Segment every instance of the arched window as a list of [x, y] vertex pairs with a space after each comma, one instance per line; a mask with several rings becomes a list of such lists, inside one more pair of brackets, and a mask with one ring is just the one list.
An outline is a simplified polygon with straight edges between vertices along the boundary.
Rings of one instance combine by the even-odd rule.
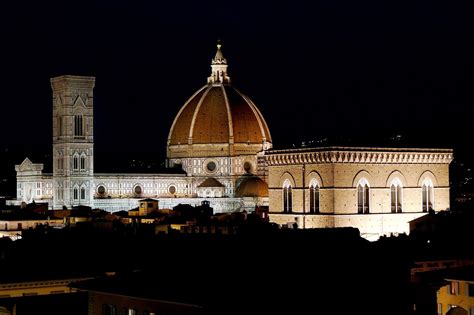
[[291, 213], [292, 211], [292, 189], [291, 184], [289, 181], [285, 181], [284, 185], [283, 186], [283, 212], [286, 213]]
[[74, 156], [73, 159], [73, 168], [74, 170], [78, 170], [79, 166], [79, 158], [78, 156]]
[[64, 168], [64, 159], [63, 155], [61, 151], [58, 151], [58, 168], [59, 170], [63, 170]]
[[434, 202], [433, 201], [433, 185], [431, 181], [432, 180], [426, 180], [423, 182], [422, 189], [422, 208], [423, 212], [427, 212], [434, 209], [433, 206]]
[[62, 136], [63, 132], [62, 131], [62, 117], [58, 117], [57, 119], [58, 123], [58, 135], [61, 136]]
[[85, 200], [86, 198], [86, 189], [83, 187], [81, 187], [81, 195], [80, 193], [81, 200]]
[[75, 115], [74, 120], [74, 136], [83, 136], [83, 115], [81, 114], [77, 114], [79, 115]]
[[401, 213], [402, 211], [402, 187], [401, 183], [399, 179], [396, 179], [392, 182], [391, 187], [391, 212], [394, 213]]
[[85, 158], [86, 160], [85, 156], [81, 156], [80, 159], [80, 168], [81, 170], [85, 170]]
[[320, 191], [319, 186], [317, 182], [312, 182], [310, 185], [310, 213], [319, 213], [320, 211], [319, 203], [320, 197]]
[[78, 187], [74, 188], [73, 193], [73, 198], [74, 200], [78, 200], [78, 188], [76, 188]]
[[358, 184], [357, 189], [357, 203], [358, 213], [361, 214], [365, 214], [369, 213], [370, 209], [370, 190], [367, 179], [361, 179]]

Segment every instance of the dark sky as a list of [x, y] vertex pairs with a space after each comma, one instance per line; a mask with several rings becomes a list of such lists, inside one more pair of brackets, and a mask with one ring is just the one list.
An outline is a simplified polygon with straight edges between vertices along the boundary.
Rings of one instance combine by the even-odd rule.
[[0, 8], [1, 96], [0, 145], [42, 145], [51, 148], [51, 120], [52, 104], [49, 77], [65, 74], [96, 76], [95, 101], [95, 152], [119, 151], [136, 152], [147, 151], [164, 153], [167, 135], [173, 119], [188, 97], [206, 82], [217, 39], [222, 39], [224, 54], [229, 63], [229, 73], [235, 86], [254, 100], [266, 119], [277, 148], [302, 140], [339, 136], [346, 137], [361, 136], [370, 145], [377, 136], [399, 134], [417, 136], [418, 145], [456, 145], [464, 140], [469, 142], [474, 130], [473, 87], [473, 6], [471, 0], [443, 1], [426, 0], [392, 1], [315, 0], [311, 1], [235, 1], [144, 1], [131, 0], [76, 1], [26, 1], [3, 2]]

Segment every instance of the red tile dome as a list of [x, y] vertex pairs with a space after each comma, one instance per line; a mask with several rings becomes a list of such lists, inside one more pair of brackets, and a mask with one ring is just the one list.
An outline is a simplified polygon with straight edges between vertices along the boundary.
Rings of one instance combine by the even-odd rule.
[[168, 137], [168, 158], [174, 158], [200, 156], [232, 156], [242, 154], [255, 154], [271, 146], [271, 136], [267, 125], [261, 113], [250, 99], [230, 85], [230, 80], [226, 71], [227, 65], [218, 44], [218, 50], [211, 66], [213, 71], [208, 80], [208, 84], [197, 91], [182, 107], [175, 118]]

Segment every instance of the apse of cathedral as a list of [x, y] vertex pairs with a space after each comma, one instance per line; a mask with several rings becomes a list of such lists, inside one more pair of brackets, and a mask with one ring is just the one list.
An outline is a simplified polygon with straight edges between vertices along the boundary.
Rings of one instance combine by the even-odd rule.
[[382, 235], [409, 233], [409, 222], [429, 212], [449, 209], [449, 165], [453, 157], [452, 149], [440, 149], [337, 147], [326, 147], [283, 150], [272, 150], [272, 140], [269, 128], [261, 112], [248, 96], [233, 87], [227, 70], [228, 64], [218, 43], [216, 53], [211, 62], [211, 72], [206, 84], [195, 92], [178, 111], [170, 129], [167, 141], [167, 166], [174, 169], [180, 168], [184, 171], [173, 174], [116, 174], [94, 172], [93, 99], [95, 77], [63, 75], [51, 79], [53, 107], [53, 174], [43, 174], [43, 164], [33, 163], [27, 158], [17, 167], [17, 202], [48, 202], [50, 209], [61, 209], [82, 205], [113, 212], [137, 207], [140, 199], [151, 198], [158, 200], [160, 208], [171, 208], [179, 204], [199, 205], [207, 200], [215, 212], [254, 211], [257, 207], [267, 208], [270, 220], [280, 225], [302, 228], [357, 227], [362, 235], [369, 239]]

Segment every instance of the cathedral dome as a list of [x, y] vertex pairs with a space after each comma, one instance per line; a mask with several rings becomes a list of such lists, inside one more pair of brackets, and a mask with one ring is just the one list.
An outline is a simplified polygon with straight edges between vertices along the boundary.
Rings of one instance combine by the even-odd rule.
[[236, 186], [235, 197], [268, 197], [268, 185], [260, 177], [250, 174], [246, 174], [239, 180]]
[[230, 79], [227, 74], [227, 60], [223, 57], [219, 44], [218, 49], [211, 65], [212, 71], [207, 84], [196, 92], [184, 105], [177, 114], [170, 131], [168, 139], [168, 158], [177, 158], [205, 156], [232, 156], [244, 154], [254, 154], [271, 147], [271, 138], [269, 130], [263, 116], [253, 102], [246, 96], [230, 85]]

